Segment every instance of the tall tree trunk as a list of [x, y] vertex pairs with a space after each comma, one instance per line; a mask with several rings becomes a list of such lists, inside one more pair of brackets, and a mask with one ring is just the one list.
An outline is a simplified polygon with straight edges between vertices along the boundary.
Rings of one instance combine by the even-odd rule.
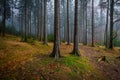
[[26, 43], [27, 39], [27, 0], [25, 0], [25, 11], [24, 9], [25, 13], [25, 35], [24, 40]]
[[63, 8], [64, 10], [63, 12], [64, 16], [64, 40], [66, 43], [66, 6], [65, 5], [66, 1], [64, 0]]
[[31, 17], [32, 19], [31, 11], [28, 12], [30, 12], [29, 15], [30, 15], [29, 20], [29, 24], [30, 30], [29, 28], [30, 38], [32, 34], [31, 31]]
[[78, 56], [80, 56], [79, 47], [79, 43], [78, 38], [79, 40], [78, 35], [79, 37], [78, 32], [78, 0], [75, 0], [75, 12], [74, 16], [75, 14], [74, 19], [75, 17], [74, 22], [74, 43], [73, 52], [71, 54]]
[[35, 11], [36, 13], [36, 9], [34, 12], [34, 20], [35, 32], [35, 36], [37, 40], [37, 19]]
[[107, 49], [108, 47], [108, 21], [109, 17], [108, 19], [109, 13], [109, 0], [107, 0], [107, 5], [108, 3], [107, 8], [106, 16], [106, 20], [105, 33], [105, 45]]
[[[13, 0], [12, 1], [12, 6], [11, 15], [12, 23], [11, 21], [12, 25], [13, 29], [14, 27], [14, 20], [13, 22], [14, 16], [13, 7], [14, 3]], [[14, 32], [11, 34], [16, 34]]]
[[23, 38], [24, 34], [24, 28], [23, 30], [24, 25], [24, 21], [25, 21], [24, 17], [24, 13], [23, 14], [22, 12], [25, 12], [23, 11], [25, 10], [21, 10], [21, 13], [20, 17], [21, 19], [21, 37], [23, 41], [24, 36]]
[[4, 0], [4, 10], [3, 14], [2, 27], [2, 37], [6, 36], [5, 35], [5, 31], [6, 23], [6, 0]]
[[71, 44], [70, 43], [70, 35], [68, 34], [70, 34], [69, 30], [70, 32], [69, 25], [69, 0], [67, 0], [67, 45]]
[[87, 1], [85, 7], [86, 5], [85, 10], [86, 8], [86, 14], [85, 12], [86, 16], [86, 24], [85, 35], [85, 41], [84, 45], [87, 45], [87, 3]]
[[103, 40], [102, 42], [103, 37], [102, 33], [103, 35], [102, 31], [103, 27], [103, 9], [102, 4], [103, 0], [100, 0], [101, 7], [100, 8], [100, 20], [99, 25], [101, 28], [99, 35], [99, 39], [98, 39], [100, 44], [102, 44]]
[[85, 2], [84, 0], [82, 5], [83, 9], [83, 13], [82, 11], [83, 15], [83, 19], [82, 17], [83, 21], [83, 27], [82, 25], [83, 31], [83, 36], [82, 34], [83, 38], [82, 41], [85, 46]]
[[38, 17], [37, 19], [38, 14], [37, 16], [38, 12], [37, 1], [38, 0], [35, 0], [35, 5], [34, 16], [34, 20], [35, 32], [35, 36], [37, 40], [38, 38], [38, 34], [37, 27], [38, 29], [37, 21]]
[[113, 49], [113, 25], [114, 27], [113, 21], [114, 9], [114, 0], [111, 0], [110, 3], [110, 43], [109, 48], [112, 49]]
[[47, 29], [46, 26], [47, 28], [46, 23], [46, 6], [47, 6], [46, 2], [47, 4], [46, 0], [44, 0], [44, 37], [43, 44], [47, 45]]
[[21, 15], [19, 10], [19, 34], [21, 37]]
[[38, 10], [37, 16], [38, 14], [37, 25], [37, 39], [40, 40], [40, 0], [39, 0], [35, 2], [39, 2], [35, 4], [39, 5], [36, 7], [38, 7], [37, 11]]
[[54, 11], [55, 9], [54, 13], [55, 11], [54, 16], [54, 44], [53, 51], [50, 56], [51, 57], [60, 58], [61, 57], [60, 52], [60, 30], [59, 17], [59, 1], [61, 0], [54, 0]]
[[41, 7], [40, 5], [41, 15], [41, 21], [40, 19], [41, 26], [40, 37], [40, 41], [43, 41], [43, 21], [44, 23], [43, 18], [43, 13], [44, 15], [43, 10], [43, 2], [42, 4], [43, 0], [41, 0], [41, 5], [40, 3]]
[[94, 47], [94, 0], [92, 0], [92, 47]]

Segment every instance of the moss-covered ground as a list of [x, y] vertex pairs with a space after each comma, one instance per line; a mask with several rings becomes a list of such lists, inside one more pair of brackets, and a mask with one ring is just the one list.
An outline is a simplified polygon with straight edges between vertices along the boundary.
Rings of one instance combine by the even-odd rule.
[[[34, 43], [29, 43], [21, 42], [21, 40], [20, 38], [15, 36], [7, 35], [6, 37], [2, 38], [0, 36], [0, 80], [112, 80], [111, 78], [113, 77], [113, 80], [118, 80], [120, 79], [120, 77], [114, 79], [114, 77], [115, 77], [120, 74], [120, 69], [118, 69], [120, 61], [119, 59], [116, 59], [116, 57], [120, 55], [120, 48], [115, 48], [114, 50], [110, 50], [106, 49], [103, 47], [96, 47], [94, 48], [86, 46], [80, 46], [80, 51], [81, 55], [82, 56], [78, 57], [68, 54], [73, 51], [72, 50], [73, 46], [71, 45], [66, 45], [65, 43], [61, 43], [61, 54], [63, 57], [59, 59], [50, 58], [49, 56], [52, 51], [53, 47], [53, 43], [48, 43], [48, 47], [47, 45], [43, 45], [42, 42], [36, 41], [32, 42]], [[103, 55], [106, 56], [108, 61], [109, 62], [98, 62], [99, 57]], [[108, 71], [113, 69], [114, 72], [110, 72]], [[110, 74], [114, 73], [116, 75], [115, 76]], [[111, 75], [112, 77], [108, 76]]]

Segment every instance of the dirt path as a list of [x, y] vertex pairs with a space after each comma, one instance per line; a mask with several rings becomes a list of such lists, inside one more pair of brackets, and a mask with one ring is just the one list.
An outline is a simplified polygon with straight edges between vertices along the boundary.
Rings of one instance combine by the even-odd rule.
[[[102, 71], [103, 75], [105, 75], [108, 79], [109, 80], [120, 80], [120, 60], [116, 59], [117, 56], [120, 55], [120, 53], [118, 51], [102, 50], [93, 48], [86, 46], [88, 47], [84, 46], [81, 46], [80, 49], [84, 51], [83, 52], [82, 56], [89, 58], [90, 60], [96, 67], [97, 68], [101, 71]], [[100, 56], [106, 56], [107, 62], [101, 61], [99, 62], [98, 60]]]

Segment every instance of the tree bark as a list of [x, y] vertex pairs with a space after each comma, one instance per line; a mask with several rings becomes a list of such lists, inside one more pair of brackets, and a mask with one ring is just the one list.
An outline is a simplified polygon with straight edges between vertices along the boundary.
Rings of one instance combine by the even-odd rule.
[[[11, 15], [12, 23], [11, 21], [13, 29], [14, 27], [14, 23], [13, 18], [14, 20], [14, 14], [13, 10], [14, 6], [13, 8], [14, 2], [13, 0], [12, 1], [12, 6]], [[15, 32], [11, 33], [14, 34], [14, 33]]]
[[109, 48], [112, 49], [113, 49], [113, 25], [114, 27], [113, 21], [114, 9], [114, 0], [111, 0], [110, 3], [110, 43]]
[[69, 25], [69, 0], [67, 0], [67, 45], [70, 45], [70, 35], [68, 34], [70, 34], [69, 30], [70, 32]]
[[2, 27], [2, 37], [6, 36], [5, 35], [5, 31], [6, 23], [6, 0], [4, 0], [4, 10], [3, 14]]
[[109, 17], [108, 19], [109, 13], [109, 0], [107, 0], [108, 6], [107, 4], [108, 9], [107, 7], [106, 17], [106, 21], [105, 34], [105, 45], [107, 49], [108, 47], [108, 21]]
[[27, 28], [28, 30], [28, 5], [27, 0], [25, 0], [25, 11], [24, 9], [25, 13], [25, 34], [24, 41], [27, 42], [27, 41], [28, 33], [27, 35], [28, 31]]
[[61, 0], [54, 0], [54, 13], [55, 11], [54, 16], [54, 44], [53, 51], [50, 55], [50, 57], [55, 57], [55, 59], [57, 59], [61, 57], [60, 52], [60, 31], [59, 18], [59, 1]]
[[94, 47], [94, 0], [92, 0], [92, 47]]
[[39, 3], [40, 5], [40, 0], [39, 0], [35, 2], [39, 2], [35, 4], [39, 5], [37, 6], [38, 10], [37, 16], [38, 14], [37, 23], [37, 39], [40, 40], [40, 7]]
[[66, 6], [65, 5], [66, 1], [64, 0], [63, 8], [64, 10], [63, 15], [64, 13], [64, 40], [66, 43]]
[[47, 45], [47, 29], [46, 26], [47, 28], [46, 23], [46, 7], [47, 3], [46, 5], [46, 0], [44, 0], [44, 37], [43, 44], [46, 45]]
[[85, 35], [85, 44], [83, 45], [87, 45], [87, 29], [88, 29], [87, 25], [88, 27], [87, 22], [87, 1], [86, 4], [86, 8], [85, 6], [86, 12], [86, 24]]
[[75, 14], [73, 15], [75, 15], [74, 19], [75, 17], [74, 22], [74, 43], [73, 52], [71, 54], [78, 56], [80, 56], [79, 47], [79, 43], [78, 38], [79, 40], [78, 35], [78, 0], [75, 0]]

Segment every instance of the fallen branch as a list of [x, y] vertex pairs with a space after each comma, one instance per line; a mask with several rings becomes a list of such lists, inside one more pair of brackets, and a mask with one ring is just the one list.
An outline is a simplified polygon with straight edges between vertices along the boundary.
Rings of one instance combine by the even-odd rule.
[[107, 56], [101, 56], [98, 58], [98, 62], [99, 62], [103, 61], [108, 63], [108, 61], [106, 57]]

